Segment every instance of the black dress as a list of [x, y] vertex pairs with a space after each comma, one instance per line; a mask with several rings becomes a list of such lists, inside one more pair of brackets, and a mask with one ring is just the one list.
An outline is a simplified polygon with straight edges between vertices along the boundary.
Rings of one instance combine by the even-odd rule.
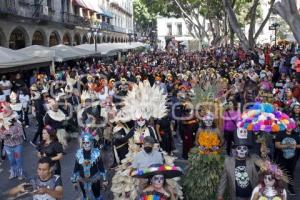
[[[37, 149], [43, 157], [44, 154], [51, 159], [52, 157], [56, 157], [58, 154], [63, 153], [63, 148], [61, 144], [58, 142], [54, 141], [47, 145], [43, 143], [37, 146]], [[61, 170], [60, 161], [58, 160], [56, 161], [52, 161], [51, 167], [55, 168], [54, 169], [54, 174], [59, 175], [61, 175]]]
[[167, 116], [157, 121], [157, 123], [160, 127], [159, 129], [159, 133], [162, 139], [161, 146], [163, 150], [170, 154], [174, 149], [173, 142], [173, 138], [171, 128], [171, 121], [170, 117]]

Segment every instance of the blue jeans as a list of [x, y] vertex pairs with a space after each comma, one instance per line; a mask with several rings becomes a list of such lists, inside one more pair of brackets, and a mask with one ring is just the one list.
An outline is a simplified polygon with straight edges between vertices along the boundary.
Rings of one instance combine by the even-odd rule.
[[19, 176], [23, 176], [22, 156], [23, 148], [22, 144], [11, 147], [4, 145], [4, 149], [6, 152], [10, 165], [10, 170], [11, 176], [15, 177]]

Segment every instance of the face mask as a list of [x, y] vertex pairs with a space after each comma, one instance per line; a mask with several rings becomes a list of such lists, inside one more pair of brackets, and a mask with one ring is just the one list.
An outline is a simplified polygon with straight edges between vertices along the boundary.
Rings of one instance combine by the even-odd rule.
[[242, 159], [246, 158], [246, 157], [248, 153], [248, 147], [243, 145], [244, 146], [239, 146], [236, 148], [237, 156], [237, 157]]
[[266, 187], [273, 187], [275, 182], [275, 179], [271, 176], [273, 175], [265, 175], [264, 178], [264, 183]]
[[144, 147], [144, 151], [149, 154], [150, 153], [152, 152], [152, 147], [146, 146], [148, 147]]
[[139, 127], [141, 127], [145, 125], [145, 120], [138, 120], [137, 123]]

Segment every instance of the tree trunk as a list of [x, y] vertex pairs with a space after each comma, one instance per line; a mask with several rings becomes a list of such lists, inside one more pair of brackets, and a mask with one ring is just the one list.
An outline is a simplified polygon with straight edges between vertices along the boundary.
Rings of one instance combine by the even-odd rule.
[[232, 28], [230, 27], [232, 26], [229, 26], [230, 34], [230, 44], [233, 48], [234, 44], [234, 36], [235, 34]]
[[276, 2], [274, 5], [275, 12], [281, 16], [289, 26], [290, 27], [297, 42], [300, 44], [300, 16], [297, 9], [296, 1], [294, 0], [283, 0]]
[[257, 7], [259, 3], [259, 0], [254, 0], [253, 4], [250, 11], [250, 19], [251, 17], [249, 32], [248, 32], [249, 48], [252, 49], [253, 49], [253, 48], [255, 44], [254, 35], [255, 31], [256, 19], [256, 15]]
[[244, 49], [250, 49], [250, 47], [249, 42], [239, 25], [238, 21], [234, 12], [231, 6], [231, 1], [229, 0], [223, 0], [223, 5], [225, 9], [228, 16], [229, 21], [232, 29], [239, 39], [241, 44]]

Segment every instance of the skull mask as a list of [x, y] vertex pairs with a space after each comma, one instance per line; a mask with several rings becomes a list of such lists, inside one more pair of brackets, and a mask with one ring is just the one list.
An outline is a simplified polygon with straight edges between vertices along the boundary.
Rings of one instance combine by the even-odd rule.
[[92, 149], [93, 145], [93, 137], [92, 135], [88, 133], [84, 133], [82, 136], [82, 148], [86, 151], [90, 151]]
[[241, 159], [245, 159], [248, 153], [248, 147], [244, 145], [241, 145], [236, 147], [237, 157]]
[[248, 132], [247, 129], [242, 128], [238, 128], [237, 131], [237, 135], [239, 139], [247, 139]]

